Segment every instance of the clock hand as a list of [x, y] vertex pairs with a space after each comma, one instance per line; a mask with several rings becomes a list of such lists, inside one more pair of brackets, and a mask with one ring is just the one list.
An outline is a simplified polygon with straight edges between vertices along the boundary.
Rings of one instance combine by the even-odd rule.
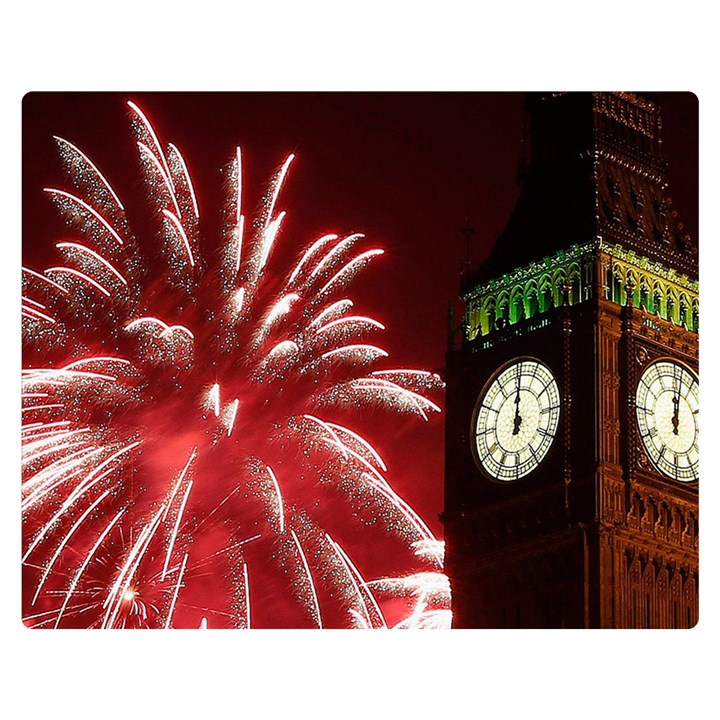
[[520, 377], [518, 374], [518, 380], [517, 391], [516, 396], [514, 401], [516, 406], [515, 411], [514, 423], [513, 428], [513, 435], [517, 435], [519, 433], [520, 427], [522, 423], [522, 418], [519, 412], [520, 400]]
[[679, 419], [679, 392], [676, 396], [675, 394], [672, 399], [674, 407], [674, 410], [672, 418], [673, 434], [678, 435]]
[[679, 411], [680, 387], [678, 387], [678, 379], [682, 385], [681, 379], [677, 375], [677, 366], [673, 365], [673, 385], [675, 389], [672, 400], [673, 401], [674, 409], [672, 420], [673, 430], [673, 434], [678, 435], [679, 417]]

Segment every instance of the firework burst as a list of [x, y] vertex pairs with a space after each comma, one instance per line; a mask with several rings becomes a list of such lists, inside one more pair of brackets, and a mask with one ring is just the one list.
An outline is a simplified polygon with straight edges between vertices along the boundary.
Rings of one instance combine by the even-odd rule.
[[24, 622], [31, 627], [448, 627], [449, 594], [442, 568], [442, 544], [392, 486], [382, 457], [359, 428], [375, 410], [427, 419], [440, 408], [430, 398], [443, 386], [439, 377], [423, 370], [384, 368], [388, 354], [381, 345], [383, 323], [358, 311], [347, 292], [355, 276], [383, 253], [360, 234], [325, 235], [307, 245], [285, 269], [276, 252], [287, 214], [279, 209], [281, 189], [294, 159], [289, 156], [271, 181], [258, 213], [247, 215], [243, 201], [243, 154], [237, 147], [230, 167], [221, 254], [204, 253], [199, 205], [187, 164], [175, 144], [163, 145], [141, 108], [129, 102], [131, 122], [159, 243], [135, 239], [119, 196], [91, 159], [68, 140], [55, 138], [70, 186], [44, 188], [74, 234], [56, 245], [61, 261], [43, 270], [23, 268], [22, 481]]

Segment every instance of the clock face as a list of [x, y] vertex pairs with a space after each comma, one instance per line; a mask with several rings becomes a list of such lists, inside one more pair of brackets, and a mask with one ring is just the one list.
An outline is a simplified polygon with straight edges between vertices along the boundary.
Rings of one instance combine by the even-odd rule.
[[636, 411], [638, 426], [644, 447], [654, 466], [661, 472], [674, 479], [685, 482], [697, 480], [699, 476], [699, 444], [698, 416], [699, 408], [699, 384], [694, 375], [682, 365], [671, 361], [658, 361], [649, 366], [642, 374], [636, 391]]
[[503, 481], [513, 481], [528, 474], [537, 467], [546, 455], [557, 432], [559, 419], [560, 405], [558, 386], [550, 370], [544, 365], [533, 359], [523, 359], [514, 362], [499, 371], [480, 398], [477, 406], [473, 428], [475, 439], [475, 455], [481, 467], [493, 478]]

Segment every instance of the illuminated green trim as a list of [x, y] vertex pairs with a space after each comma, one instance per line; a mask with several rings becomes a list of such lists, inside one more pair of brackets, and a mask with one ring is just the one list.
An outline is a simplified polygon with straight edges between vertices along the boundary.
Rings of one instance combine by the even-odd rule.
[[[597, 285], [606, 299], [619, 305], [628, 304], [627, 291], [632, 288], [634, 306], [697, 332], [699, 321], [698, 281], [689, 278], [618, 245], [608, 245], [599, 240], [574, 246], [538, 262], [534, 262], [470, 290], [463, 295], [466, 305], [464, 324], [467, 340], [487, 335], [501, 325], [513, 324], [547, 312], [563, 303], [563, 290], [567, 287], [569, 304], [574, 305], [594, 297]], [[598, 270], [601, 274], [599, 282], [595, 281]]]

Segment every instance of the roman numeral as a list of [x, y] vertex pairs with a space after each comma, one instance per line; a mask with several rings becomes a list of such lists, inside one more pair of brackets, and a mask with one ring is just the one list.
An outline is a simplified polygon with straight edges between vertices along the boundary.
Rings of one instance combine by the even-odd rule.
[[541, 409], [540, 413], [543, 414], [547, 414], [553, 411], [555, 411], [559, 409], [559, 405], [552, 405], [554, 406], [549, 406], [542, 409]]

